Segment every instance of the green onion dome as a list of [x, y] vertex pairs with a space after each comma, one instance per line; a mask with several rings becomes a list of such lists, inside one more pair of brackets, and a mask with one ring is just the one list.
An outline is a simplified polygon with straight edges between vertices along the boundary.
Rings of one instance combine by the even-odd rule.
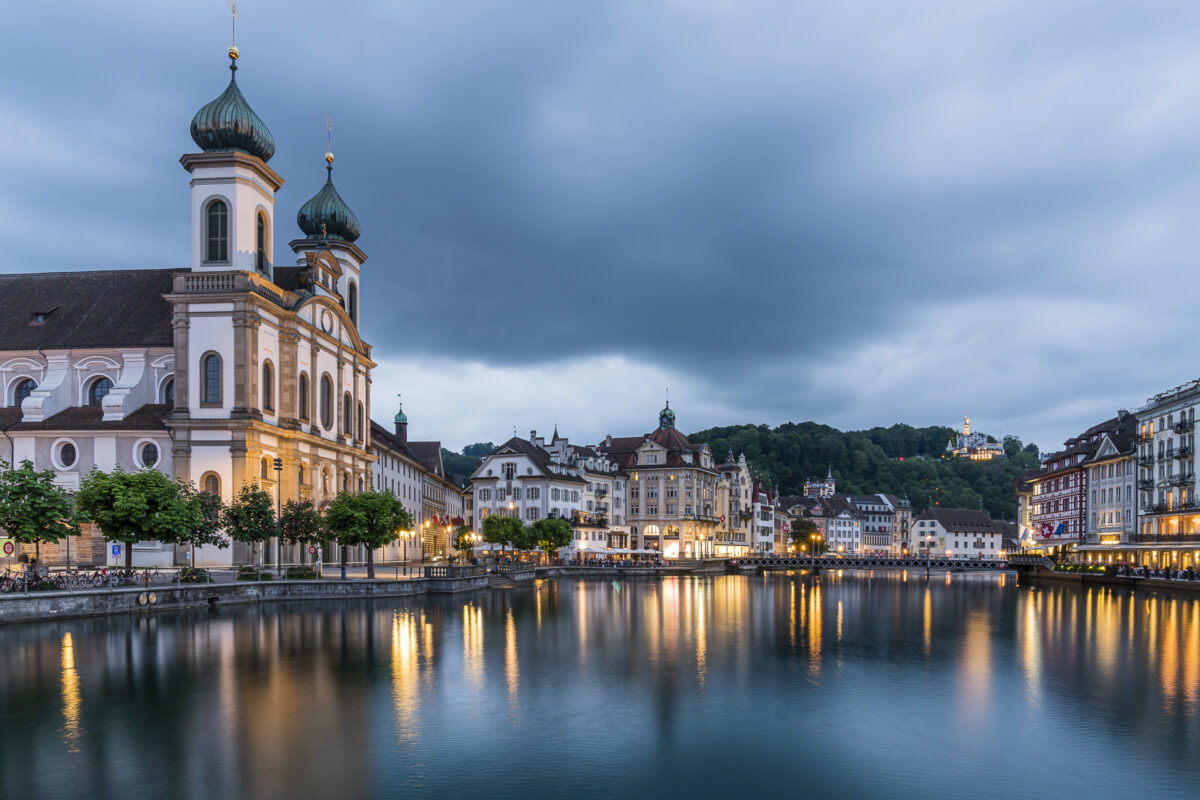
[[230, 83], [220, 96], [200, 109], [193, 118], [190, 128], [191, 135], [196, 144], [205, 152], [222, 152], [237, 151], [258, 157], [266, 163], [275, 153], [275, 143], [272, 135], [265, 124], [250, 107], [236, 83], [236, 74], [238, 53], [234, 46], [229, 49], [231, 76]]
[[353, 243], [361, 234], [360, 224], [356, 216], [342, 199], [332, 183], [332, 153], [326, 153], [327, 179], [321, 190], [301, 207], [297, 215], [297, 224], [309, 239], [340, 239]]

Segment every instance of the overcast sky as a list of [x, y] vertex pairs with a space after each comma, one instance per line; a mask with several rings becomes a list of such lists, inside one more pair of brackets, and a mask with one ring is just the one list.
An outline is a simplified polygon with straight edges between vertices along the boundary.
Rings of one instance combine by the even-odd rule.
[[[365, 336], [375, 347], [373, 417], [389, 421], [402, 391], [413, 438], [440, 438], [450, 447], [558, 427], [576, 441], [652, 430], [667, 387], [685, 433], [714, 425], [814, 420], [839, 426], [958, 424], [965, 410], [986, 433], [1015, 433], [1045, 449], [1149, 395], [1200, 376], [1193, 348], [1200, 202], [1200, 6], [1193, 2], [944, 2], [399, 0], [322, 2], [243, 0], [238, 28], [239, 86], [277, 139], [273, 166], [287, 181], [277, 199], [276, 253], [298, 234], [294, 212], [324, 181], [325, 115], [334, 117], [335, 183], [363, 224]], [[221, 0], [47, 2], [6, 7], [0, 80], [1, 215], [6, 233], [0, 272], [187, 266], [189, 179], [177, 158], [196, 149], [187, 132], [191, 116], [228, 83], [229, 13]]]

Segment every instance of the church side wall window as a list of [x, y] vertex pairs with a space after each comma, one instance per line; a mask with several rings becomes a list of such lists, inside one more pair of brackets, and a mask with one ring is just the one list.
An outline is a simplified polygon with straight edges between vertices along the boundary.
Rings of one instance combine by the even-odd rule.
[[274, 395], [273, 368], [270, 360], [264, 360], [262, 368], [262, 403], [264, 411], [274, 411]]
[[220, 406], [222, 402], [221, 371], [221, 357], [215, 353], [210, 353], [202, 357], [202, 388], [201, 399], [203, 405], [212, 406]]
[[228, 208], [225, 202], [221, 200], [215, 200], [208, 204], [206, 215], [206, 262], [223, 262], [228, 261]]
[[343, 400], [343, 435], [352, 436], [354, 432], [353, 425], [353, 404], [352, 399], [349, 393], [345, 393]]
[[362, 441], [364, 437], [364, 408], [362, 403], [357, 404], [357, 439]]
[[350, 281], [348, 291], [348, 311], [352, 323], [356, 326], [358, 322], [357, 317], [358, 291], [355, 282]]
[[308, 377], [305, 373], [301, 373], [299, 377], [298, 386], [298, 410], [299, 418], [306, 421], [309, 421], [308, 392]]
[[209, 472], [202, 480], [203, 491], [220, 498], [220, 480], [219, 475]]
[[324, 374], [321, 379], [320, 404], [320, 414], [322, 426], [327, 430], [331, 429], [333, 425], [332, 400], [332, 382], [329, 374]]

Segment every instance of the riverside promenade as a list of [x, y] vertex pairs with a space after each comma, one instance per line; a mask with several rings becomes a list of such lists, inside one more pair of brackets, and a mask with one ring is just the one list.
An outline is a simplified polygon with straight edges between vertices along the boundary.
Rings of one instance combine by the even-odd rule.
[[66, 591], [38, 591], [0, 595], [0, 624], [27, 622], [42, 620], [171, 610], [278, 601], [375, 598], [412, 596], [424, 594], [446, 594], [487, 588], [489, 579], [484, 567], [436, 565], [423, 567], [419, 577], [363, 579], [276, 580], [130, 586]]

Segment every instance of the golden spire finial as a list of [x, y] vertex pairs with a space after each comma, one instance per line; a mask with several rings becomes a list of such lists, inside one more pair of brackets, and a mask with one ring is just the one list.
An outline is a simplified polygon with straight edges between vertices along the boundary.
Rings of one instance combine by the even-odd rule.
[[232, 19], [231, 26], [231, 44], [227, 51], [228, 56], [235, 61], [239, 58], [239, 51], [236, 45], [236, 21], [238, 17], [238, 8], [236, 0], [230, 0], [229, 5]]
[[334, 156], [332, 152], [331, 141], [332, 122], [331, 117], [327, 116], [326, 120], [327, 130], [327, 150], [325, 157], [327, 164], [332, 165], [334, 160]]

